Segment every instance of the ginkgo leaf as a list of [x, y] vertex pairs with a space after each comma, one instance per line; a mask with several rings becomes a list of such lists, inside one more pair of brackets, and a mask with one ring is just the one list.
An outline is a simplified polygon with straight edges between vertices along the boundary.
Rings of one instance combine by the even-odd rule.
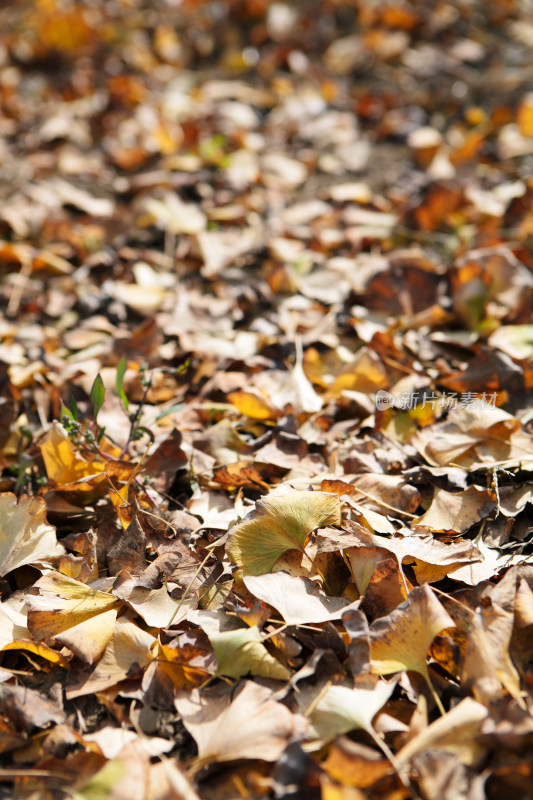
[[518, 672], [511, 659], [510, 652], [511, 639], [516, 623], [516, 612], [515, 608], [517, 584], [515, 571], [510, 570], [497, 586], [493, 587], [485, 594], [484, 601], [474, 612], [471, 623], [466, 635], [466, 643], [462, 673], [461, 677], [465, 685], [470, 688], [478, 701], [488, 704], [502, 693], [502, 687], [520, 702], [521, 698], [520, 680]]
[[41, 642], [32, 641], [27, 625], [27, 617], [17, 608], [18, 604], [13, 597], [0, 604], [0, 651], [16, 650], [32, 653], [61, 666], [67, 666], [68, 660], [63, 655], [47, 645]]
[[221, 697], [208, 696], [195, 689], [188, 693], [183, 693], [174, 702], [185, 726], [197, 743], [199, 756], [202, 760], [223, 762], [241, 759], [258, 759], [266, 761], [277, 761], [296, 730], [295, 718], [287, 707], [273, 700], [271, 690], [248, 680], [232, 703], [228, 692]]
[[163, 628], [173, 623], [177, 623], [186, 617], [189, 610], [198, 606], [194, 595], [184, 600], [175, 600], [170, 597], [166, 584], [158, 589], [147, 589], [136, 584], [135, 579], [126, 581], [113, 591], [116, 596], [128, 603], [145, 621], [151, 627]]
[[362, 729], [368, 732], [372, 731], [372, 721], [374, 717], [387, 701], [393, 692], [397, 681], [387, 682], [379, 679], [374, 685], [366, 688], [356, 687], [352, 688], [338, 685], [330, 686], [315, 707], [310, 715], [310, 727], [307, 733], [307, 738], [312, 739], [329, 740], [334, 738], [338, 735], [356, 729]]
[[396, 760], [399, 765], [406, 764], [414, 757], [429, 750], [443, 751], [457, 753], [461, 762], [470, 765], [476, 762], [480, 754], [484, 752], [477, 739], [483, 721], [488, 715], [488, 709], [484, 706], [471, 698], [467, 697], [443, 716], [421, 731], [402, 748], [396, 755]]
[[156, 640], [153, 636], [136, 625], [125, 617], [119, 617], [116, 621], [112, 636], [103, 655], [90, 675], [85, 680], [81, 677], [80, 682], [65, 690], [68, 699], [98, 692], [113, 686], [131, 676], [151, 662], [153, 658], [152, 648]]
[[158, 642], [154, 646], [154, 660], [148, 667], [143, 680], [152, 679], [151, 671], [156, 673], [155, 678], [159, 682], [162, 676], [166, 677], [174, 688], [181, 690], [201, 685], [209, 677], [209, 673], [202, 667], [191, 663], [196, 658], [204, 653], [190, 645], [183, 647], [165, 645]]
[[89, 664], [95, 663], [103, 653], [111, 638], [117, 617], [118, 608], [110, 608], [73, 626], [62, 632], [55, 635], [55, 640], [68, 648], [81, 660]]
[[257, 626], [247, 627], [235, 627], [241, 623], [221, 611], [201, 611], [191, 612], [187, 615], [189, 620], [201, 626], [207, 635], [213, 648], [217, 662], [217, 674], [229, 677], [236, 678], [250, 673], [257, 676], [282, 680], [290, 679], [291, 672], [275, 658], [270, 653], [262, 642], [262, 636]]
[[104, 468], [104, 464], [100, 462], [89, 462], [82, 458], [69, 438], [67, 432], [59, 422], [54, 421], [49, 431], [41, 444], [41, 451], [48, 477], [53, 482], [60, 485], [73, 483], [79, 480], [88, 478], [102, 472]]
[[255, 626], [250, 628], [244, 628], [219, 633], [208, 634], [217, 660], [218, 673], [228, 677], [237, 678], [250, 673], [256, 676], [281, 680], [288, 680], [291, 675], [290, 670], [273, 657], [261, 642], [262, 638], [259, 629]]
[[57, 572], [49, 572], [41, 577], [34, 585], [33, 590], [37, 589], [40, 593], [27, 595], [28, 615], [28, 628], [35, 638], [45, 640], [52, 638], [77, 625], [100, 614], [120, 605], [120, 601], [112, 595], [92, 588], [82, 583]]
[[267, 398], [251, 391], [236, 391], [229, 393], [227, 397], [229, 402], [233, 404], [242, 414], [256, 420], [266, 420], [275, 419], [277, 415], [276, 410], [272, 407]]
[[303, 549], [305, 541], [312, 531], [323, 526], [341, 524], [341, 508], [339, 498], [335, 495], [322, 492], [301, 492], [295, 491], [282, 495], [269, 496], [258, 502], [256, 510], [258, 514], [255, 518], [246, 520], [232, 530], [226, 549], [231, 558], [242, 568], [245, 575], [260, 575], [270, 572], [279, 557], [289, 549]]
[[282, 571], [258, 576], [244, 576], [244, 582], [248, 590], [257, 598], [270, 605], [278, 611], [288, 625], [294, 625], [310, 623], [317, 623], [340, 618], [343, 613], [350, 608], [356, 608], [359, 603], [349, 603], [344, 597], [328, 597], [313, 580], [303, 577], [294, 577]]
[[8, 492], [0, 494], [0, 576], [4, 576], [21, 565], [34, 563], [64, 553], [63, 547], [57, 543], [55, 529], [46, 521], [46, 506], [42, 498], [22, 496], [18, 502], [14, 494]]
[[409, 595], [408, 600], [388, 615], [377, 619], [370, 627], [371, 655], [371, 671], [377, 674], [384, 675], [405, 670], [413, 670], [423, 675], [430, 684], [426, 661], [429, 648], [436, 635], [446, 628], [455, 627], [455, 623], [438, 600], [432, 590], [425, 584], [412, 590]]

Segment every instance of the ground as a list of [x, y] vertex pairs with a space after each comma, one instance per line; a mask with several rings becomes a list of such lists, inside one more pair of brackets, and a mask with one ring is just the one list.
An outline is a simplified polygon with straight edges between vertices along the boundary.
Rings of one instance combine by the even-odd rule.
[[528, 0], [499, 2], [191, 0], [39, 0], [0, 5], [0, 458], [0, 797], [30, 800], [218, 800], [265, 797], [322, 800], [497, 800], [533, 797], [533, 646], [532, 489], [533, 223], [533, 10]]

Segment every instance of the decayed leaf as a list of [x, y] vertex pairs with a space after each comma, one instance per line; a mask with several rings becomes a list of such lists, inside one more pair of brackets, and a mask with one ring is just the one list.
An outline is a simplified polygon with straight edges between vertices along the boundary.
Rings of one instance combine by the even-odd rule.
[[302, 549], [306, 539], [313, 530], [329, 524], [340, 524], [341, 519], [339, 498], [335, 495], [322, 492], [291, 492], [284, 495], [276, 495], [265, 498], [257, 504], [258, 515], [254, 518], [245, 521], [232, 530], [226, 549], [231, 558], [243, 569], [245, 575], [260, 575], [269, 572], [283, 553], [291, 549]]
[[294, 625], [310, 623], [317, 623], [340, 618], [346, 610], [357, 607], [358, 603], [348, 603], [344, 597], [330, 597], [323, 593], [315, 582], [305, 577], [292, 577], [283, 571], [258, 576], [245, 576], [244, 581], [247, 588], [253, 595], [277, 610], [288, 625]]
[[179, 695], [174, 704], [182, 717], [185, 726], [196, 740], [200, 759], [207, 761], [231, 761], [239, 759], [258, 759], [266, 761], [276, 761], [284, 750], [288, 741], [296, 731], [296, 724], [293, 715], [285, 706], [272, 700], [270, 690], [248, 680], [232, 703], [227, 692], [219, 697], [202, 693], [195, 689], [191, 693]]
[[46, 505], [41, 498], [23, 496], [17, 503], [16, 495], [9, 493], [2, 493], [0, 497], [0, 575], [3, 576], [22, 565], [35, 563], [64, 553], [62, 546], [57, 543], [55, 529], [46, 522]]
[[307, 732], [308, 739], [330, 740], [338, 735], [359, 728], [373, 733], [372, 722], [374, 717], [387, 701], [396, 687], [396, 680], [388, 682], [378, 679], [375, 684], [364, 688], [356, 686], [352, 688], [344, 686], [330, 686], [315, 707], [310, 715], [310, 726]]
[[384, 675], [404, 670], [413, 670], [422, 674], [430, 684], [426, 661], [429, 648], [436, 635], [445, 629], [456, 625], [437, 599], [434, 593], [426, 584], [412, 590], [407, 601], [390, 614], [375, 621], [370, 628], [371, 646], [371, 672]]
[[483, 558], [479, 548], [470, 540], [457, 540], [447, 543], [442, 542], [432, 536], [423, 536], [419, 535], [386, 537], [373, 534], [353, 522], [346, 534], [330, 528], [318, 535], [318, 552], [325, 552], [343, 549], [347, 554], [359, 593], [364, 594], [373, 571], [379, 562], [393, 554], [401, 567], [408, 564], [412, 566], [419, 583], [437, 581], [449, 574], [459, 575], [458, 580], [465, 580], [464, 571], [476, 566]]
[[154, 659], [148, 667], [143, 681], [154, 680], [159, 684], [166, 679], [170, 682], [171, 686], [179, 691], [202, 685], [210, 675], [204, 668], [190, 663], [200, 655], [205, 655], [203, 651], [199, 651], [190, 645], [184, 647], [165, 645], [158, 642], [154, 647]]
[[111, 574], [118, 574], [123, 568], [133, 575], [139, 574], [147, 567], [146, 558], [146, 537], [137, 517], [134, 516], [116, 545], [108, 552], [107, 557]]

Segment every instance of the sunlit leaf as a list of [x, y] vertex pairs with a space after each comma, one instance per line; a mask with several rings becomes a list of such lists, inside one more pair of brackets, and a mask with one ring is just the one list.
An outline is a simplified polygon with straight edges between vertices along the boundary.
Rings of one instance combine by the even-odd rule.
[[248, 680], [231, 703], [229, 694], [218, 697], [204, 695], [196, 689], [190, 693], [181, 695], [174, 701], [186, 727], [196, 741], [200, 758], [206, 761], [231, 761], [239, 759], [257, 759], [274, 762], [280, 757], [296, 728], [293, 716], [287, 707], [271, 699], [271, 690]]
[[18, 502], [16, 496], [10, 493], [2, 493], [0, 497], [0, 576], [5, 575], [21, 565], [34, 563], [63, 553], [63, 549], [57, 542], [55, 529], [47, 523], [45, 502], [40, 498], [22, 496]]
[[371, 668], [373, 673], [385, 675], [405, 670], [413, 670], [423, 675], [430, 683], [427, 668], [427, 657], [430, 646], [436, 635], [446, 628], [455, 627], [455, 623], [438, 600], [433, 592], [426, 584], [412, 590], [407, 601], [388, 615], [377, 619], [370, 628], [371, 646]]
[[117, 366], [116, 377], [116, 390], [119, 397], [123, 404], [126, 411], [129, 411], [129, 402], [124, 390], [123, 383], [124, 375], [126, 371], [127, 367], [127, 362], [125, 357], [121, 356]]
[[387, 701], [396, 687], [396, 681], [387, 682], [379, 679], [375, 684], [366, 688], [341, 686], [330, 686], [313, 709], [310, 715], [310, 727], [307, 733], [307, 738], [316, 738], [322, 740], [329, 740], [340, 734], [359, 728], [368, 731], [372, 730], [372, 721], [374, 717]]
[[335, 495], [321, 492], [291, 492], [284, 495], [276, 495], [265, 498], [257, 504], [257, 516], [242, 523], [232, 530], [227, 547], [227, 551], [232, 559], [242, 568], [245, 574], [260, 575], [271, 571], [278, 558], [289, 549], [302, 549], [308, 536], [316, 529], [323, 526], [340, 524], [341, 519], [339, 498]]

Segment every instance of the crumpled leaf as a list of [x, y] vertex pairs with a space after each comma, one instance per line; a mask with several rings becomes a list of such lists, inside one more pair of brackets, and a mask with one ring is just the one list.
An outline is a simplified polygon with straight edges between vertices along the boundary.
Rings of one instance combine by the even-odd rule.
[[22, 496], [18, 502], [14, 494], [7, 492], [0, 494], [0, 576], [4, 576], [21, 565], [35, 563], [62, 554], [65, 549], [57, 542], [55, 529], [46, 522], [46, 506], [42, 498]]
[[423, 583], [439, 580], [449, 574], [454, 576], [461, 574], [460, 580], [466, 580], [462, 573], [483, 560], [479, 547], [470, 540], [456, 540], [446, 543], [440, 541], [431, 535], [417, 535], [403, 536], [399, 534], [389, 537], [372, 534], [356, 523], [352, 523], [350, 527], [345, 533], [330, 529], [322, 532], [317, 536], [319, 553], [342, 549], [347, 553], [359, 593], [364, 594], [374, 570], [379, 562], [393, 554], [401, 568], [405, 565], [412, 565], [418, 582]]
[[194, 738], [198, 746], [199, 756], [202, 760], [223, 762], [241, 759], [257, 759], [267, 761], [277, 761], [297, 728], [293, 714], [283, 705], [272, 700], [272, 693], [268, 688], [247, 680], [239, 693], [231, 703], [228, 692], [218, 697], [202, 693], [195, 688], [190, 694], [181, 694], [175, 701], [176, 708], [182, 717], [185, 726]]
[[475, 610], [467, 636], [462, 675], [463, 684], [471, 689], [476, 699], [487, 705], [502, 693], [502, 687], [520, 702], [521, 695], [519, 674], [510, 657], [510, 647], [514, 624], [514, 606], [517, 589], [515, 571], [509, 571], [503, 579], [485, 595], [483, 603]]
[[278, 558], [289, 549], [302, 550], [306, 539], [313, 530], [330, 524], [335, 525], [341, 522], [340, 500], [336, 495], [320, 492], [290, 492], [284, 495], [271, 495], [259, 501], [256, 507], [257, 516], [243, 522], [231, 531], [226, 549], [231, 558], [242, 568], [245, 575], [261, 575], [271, 571]]
[[257, 598], [270, 605], [278, 611], [288, 625], [294, 625], [310, 623], [318, 623], [340, 618], [345, 611], [357, 607], [358, 603], [349, 603], [344, 597], [330, 597], [320, 590], [319, 586], [313, 581], [304, 577], [294, 577], [281, 571], [258, 576], [244, 576], [244, 582], [248, 590]]

